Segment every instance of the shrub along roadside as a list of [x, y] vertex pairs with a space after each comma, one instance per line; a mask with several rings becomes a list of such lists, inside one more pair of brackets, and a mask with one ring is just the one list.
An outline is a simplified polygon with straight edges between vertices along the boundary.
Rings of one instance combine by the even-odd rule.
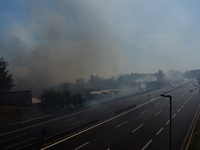
[[71, 93], [66, 90], [63, 92], [62, 92], [58, 90], [52, 89], [48, 89], [50, 90], [45, 90], [43, 94], [41, 95], [41, 99], [43, 102], [43, 107], [46, 111], [46, 115], [47, 114], [60, 110], [65, 109], [67, 105], [72, 105], [77, 106], [75, 107], [82, 106], [85, 102], [85, 98], [84, 100], [81, 96], [81, 94], [76, 93], [75, 95], [71, 95]]
[[12, 106], [0, 106], [0, 126], [8, 125], [14, 123], [26, 120], [31, 119], [38, 117], [44, 116], [45, 114], [45, 110], [43, 108], [31, 106], [29, 107]]

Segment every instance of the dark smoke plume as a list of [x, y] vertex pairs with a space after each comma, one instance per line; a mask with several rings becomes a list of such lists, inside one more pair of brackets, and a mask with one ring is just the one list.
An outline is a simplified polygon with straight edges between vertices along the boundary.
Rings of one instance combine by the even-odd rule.
[[50, 1], [50, 4], [46, 1], [27, 4], [27, 22], [17, 23], [12, 25], [9, 30], [6, 31], [6, 35], [4, 39], [1, 39], [0, 46], [1, 51], [0, 55], [8, 62], [10, 71], [13, 75], [14, 81], [17, 87], [26, 88], [30, 89], [49, 86], [66, 82], [74, 82], [79, 78], [83, 78], [87, 79], [91, 73], [103, 75], [108, 77], [116, 74], [118, 70], [118, 64], [120, 64], [120, 59], [118, 59], [118, 54], [119, 48], [117, 44], [118, 42], [111, 29], [98, 11], [94, 9], [89, 5], [80, 1], [70, 1], [66, 2], [59, 0], [61, 1]]

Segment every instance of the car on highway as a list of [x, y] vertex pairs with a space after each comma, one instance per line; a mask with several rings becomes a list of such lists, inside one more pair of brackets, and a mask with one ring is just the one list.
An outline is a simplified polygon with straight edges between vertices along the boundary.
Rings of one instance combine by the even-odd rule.
[[191, 90], [190, 88], [189, 92], [193, 92], [192, 88]]
[[197, 87], [195, 87], [194, 90], [197, 90]]

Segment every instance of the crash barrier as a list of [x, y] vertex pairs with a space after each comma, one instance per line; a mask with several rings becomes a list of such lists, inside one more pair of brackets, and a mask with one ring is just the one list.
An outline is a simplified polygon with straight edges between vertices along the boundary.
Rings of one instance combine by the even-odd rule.
[[115, 115], [130, 109], [136, 107], [137, 105], [138, 104], [133, 104], [135, 105], [132, 105], [128, 107], [115, 112], [114, 115], [115, 113]]
[[192, 136], [194, 134], [194, 130], [196, 126], [200, 113], [200, 105], [199, 105], [194, 117], [190, 126], [187, 134], [182, 145], [181, 150], [188, 150], [190, 142], [191, 142]]
[[175, 90], [183, 87], [191, 83], [188, 83], [177, 87], [176, 87], [169, 91], [162, 93], [165, 94], [169, 93]]
[[58, 139], [70, 134], [71, 134], [80, 130], [87, 127], [97, 123], [100, 121], [97, 119], [94, 120], [90, 121], [86, 123], [80, 125], [67, 130], [61, 132], [46, 138], [45, 139], [45, 143], [48, 143], [53, 141], [58, 140]]
[[98, 122], [102, 122], [111, 118], [115, 116], [116, 115], [112, 112], [110, 113], [100, 117], [98, 120], [100, 121]]

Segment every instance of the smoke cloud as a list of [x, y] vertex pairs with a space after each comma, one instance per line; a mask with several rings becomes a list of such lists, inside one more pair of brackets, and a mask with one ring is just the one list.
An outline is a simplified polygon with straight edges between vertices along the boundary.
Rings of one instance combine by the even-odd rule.
[[39, 87], [43, 87], [58, 84], [64, 82], [74, 82], [79, 78], [83, 78], [87, 79], [91, 73], [103, 75], [108, 77], [114, 75], [118, 72], [119, 57], [118, 53], [119, 49], [118, 42], [111, 30], [106, 24], [104, 19], [98, 13], [98, 11], [94, 11], [91, 5], [84, 4], [80, 2], [69, 1], [65, 2], [61, 0], [50, 4], [46, 3], [40, 5], [36, 5], [37, 3], [28, 4], [29, 10], [28, 18], [25, 23], [15, 24], [8, 30], [5, 38], [1, 40], [0, 47], [3, 50], [1, 54], [10, 65], [9, 66], [10, 71], [13, 75], [15, 84], [24, 87], [32, 88]]
[[165, 0], [161, 1], [157, 0], [148, 1], [128, 0], [117, 0], [113, 1], [101, 0], [75, 0], [41, 0], [22, 0], [18, 1], [14, 0], [5, 2], [0, 5], [0, 17], [1, 21], [0, 28], [0, 55], [10, 64], [9, 69], [13, 76], [16, 85], [23, 85], [29, 88], [59, 84], [63, 82], [74, 82], [80, 78], [88, 79], [91, 74], [97, 74], [102, 77], [107, 78], [118, 74], [143, 73], [147, 74], [156, 72], [160, 69], [166, 72], [170, 70], [179, 70], [183, 72], [187, 70], [198, 69], [200, 61], [199, 57], [200, 53], [199, 49], [200, 45], [200, 32], [199, 27], [200, 23], [198, 15], [200, 11], [198, 7], [200, 2], [194, 1], [181, 1]]

